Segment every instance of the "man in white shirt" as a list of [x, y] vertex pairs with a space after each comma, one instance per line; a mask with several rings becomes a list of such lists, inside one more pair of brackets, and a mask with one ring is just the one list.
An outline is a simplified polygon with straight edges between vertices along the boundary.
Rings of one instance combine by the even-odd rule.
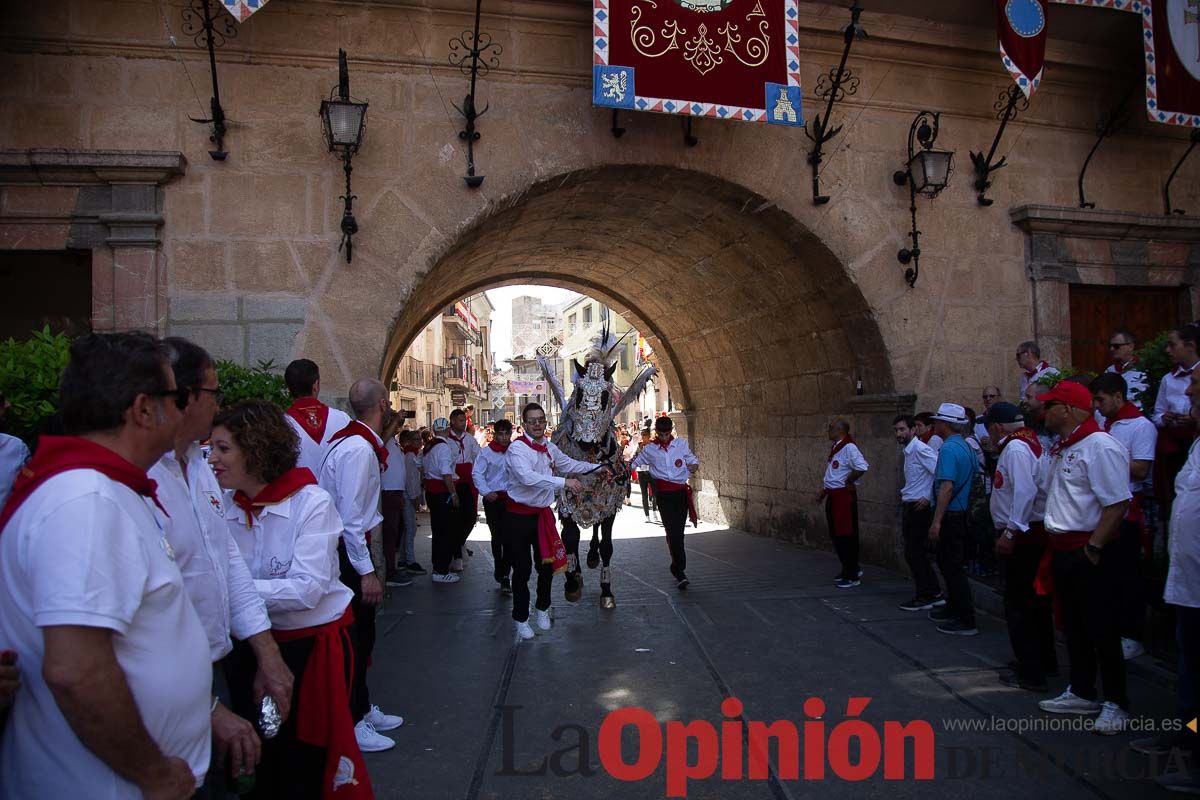
[[[1163, 599], [1173, 606], [1176, 618], [1176, 640], [1180, 650], [1177, 680], [1177, 716], [1180, 726], [1175, 734], [1162, 734], [1133, 741], [1130, 746], [1136, 751], [1159, 757], [1172, 756], [1172, 748], [1181, 747], [1190, 758], [1173, 759], [1167, 764], [1182, 764], [1184, 769], [1167, 771], [1155, 777], [1155, 782], [1168, 790], [1193, 794], [1200, 793], [1200, 749], [1196, 734], [1182, 727], [1200, 715], [1200, 438], [1190, 446], [1187, 462], [1177, 475], [1169, 541], [1169, 567]], [[1186, 394], [1190, 403], [1190, 415], [1200, 423], [1200, 370], [1192, 370]]]
[[995, 442], [999, 455], [993, 476], [989, 505], [996, 536], [995, 550], [1005, 576], [1004, 595], [1005, 619], [1015, 660], [1012, 670], [1001, 672], [1000, 683], [1036, 692], [1045, 692], [1047, 672], [1057, 671], [1050, 595], [1039, 592], [1038, 572], [1047, 543], [1043, 524], [1045, 500], [1044, 480], [1049, 456], [1034, 431], [1024, 425], [1024, 419], [1018, 407], [1008, 403], [995, 403], [985, 416], [990, 439]]
[[[1058, 697], [1038, 703], [1041, 709], [1052, 713], [1075, 714], [1100, 713], [1093, 730], [1108, 735], [1122, 731], [1129, 720], [1125, 665], [1120, 642], [1119, 603], [1120, 565], [1107, 546], [1117, 538], [1119, 526], [1130, 500], [1128, 450], [1110, 435], [1100, 429], [1093, 416], [1093, 395], [1079, 383], [1065, 379], [1037, 398], [1044, 404], [1046, 427], [1061, 438], [1052, 450], [1048, 469], [1045, 526], [1053, 553], [1054, 592], [1060, 604], [1070, 663], [1070, 686]], [[1095, 685], [1098, 666], [1106, 700], [1098, 703]]]
[[533, 557], [537, 559], [536, 625], [541, 631], [550, 630], [551, 581], [557, 569], [566, 570], [566, 550], [558, 536], [551, 506], [557, 493], [563, 490], [579, 493], [583, 486], [577, 479], [559, 477], [554, 473], [585, 474], [601, 468], [596, 465], [570, 458], [545, 436], [546, 420], [545, 411], [539, 404], [529, 403], [522, 410], [522, 420], [527, 434], [520, 436], [511, 443], [506, 453], [509, 501], [506, 507], [506, 554], [512, 566], [513, 608], [512, 615], [517, 635], [521, 639], [533, 639], [534, 632], [528, 621], [530, 612], [529, 578], [534, 568]]
[[403, 717], [386, 714], [370, 702], [366, 675], [375, 641], [375, 610], [382, 600], [383, 588], [371, 556], [368, 535], [379, 532], [381, 521], [381, 472], [386, 468], [388, 455], [381, 436], [392, 417], [386, 388], [376, 379], [361, 379], [351, 386], [349, 400], [356, 419], [332, 436], [318, 480], [320, 486], [332, 496], [344, 527], [339, 553], [342, 580], [355, 594], [351, 605], [354, 615], [355, 672], [351, 695], [351, 712], [355, 722], [355, 737], [364, 752], [376, 752], [394, 747], [395, 741], [378, 733], [397, 728], [403, 723]]
[[937, 435], [933, 427], [933, 416], [932, 412], [925, 411], [914, 415], [914, 423], [916, 436], [925, 444], [932, 448], [935, 454], [939, 452], [943, 442], [942, 437]]
[[255, 682], [257, 704], [269, 693], [285, 718], [291, 704], [293, 677], [280, 656], [265, 606], [223, 517], [222, 491], [197, 442], [209, 438], [222, 397], [214, 362], [202, 348], [182, 338], [164, 339], [177, 387], [188, 391], [188, 402], [175, 438], [174, 451], [164, 454], [147, 473], [157, 484], [157, 495], [169, 517], [164, 531], [183, 577], [185, 589], [207, 634], [212, 665], [213, 696], [218, 701], [212, 712], [214, 750], [210, 771], [197, 797], [223, 797], [227, 777], [253, 772], [262, 745], [252, 724], [230, 710], [232, 704], [224, 661], [233, 649], [231, 635], [252, 647], [258, 666]]
[[1111, 545], [1115, 556], [1122, 569], [1120, 592], [1120, 624], [1124, 657], [1128, 660], [1144, 653], [1143, 644], [1146, 609], [1145, 589], [1141, 573], [1143, 543], [1149, 544], [1146, 514], [1150, 476], [1155, 457], [1158, 432], [1153, 423], [1127, 397], [1128, 389], [1123, 375], [1107, 371], [1094, 379], [1089, 386], [1097, 413], [1102, 416], [1104, 429], [1126, 448], [1130, 459], [1130, 488], [1132, 498], [1116, 538]]
[[[0, 507], [1, 509], [21, 468], [30, 457], [29, 449], [22, 440], [14, 436], [4, 433], [0, 433]], [[0, 423], [2, 423], [10, 403], [0, 395]]]
[[411, 549], [412, 533], [405, 528], [406, 517], [405, 510], [409, 505], [406, 492], [407, 480], [407, 467], [403, 450], [397, 438], [397, 432], [404, 419], [397, 413], [382, 434], [388, 455], [387, 466], [381, 477], [381, 502], [384, 567], [386, 586], [399, 587], [412, 585], [413, 581], [408, 573], [407, 564], [414, 559]]
[[1143, 410], [1142, 394], [1148, 389], [1147, 375], [1138, 365], [1138, 360], [1134, 354], [1138, 343], [1134, 334], [1127, 329], [1119, 328], [1110, 335], [1109, 351], [1112, 362], [1107, 368], [1105, 372], [1118, 374], [1125, 380], [1127, 387], [1127, 400], [1135, 405], [1139, 410]]
[[1037, 382], [1043, 377], [1059, 375], [1059, 370], [1040, 358], [1040, 349], [1035, 341], [1026, 341], [1018, 345], [1016, 352], [1016, 360], [1022, 371], [1019, 380], [1019, 395], [1023, 397], [1029, 385]]
[[209, 769], [212, 671], [208, 640], [186, 591], [164, 530], [166, 520], [145, 471], [172, 447], [187, 393], [177, 391], [162, 344], [146, 333], [87, 334], [71, 344], [70, 360], [60, 381], [60, 408], [67, 437], [44, 436], [0, 516], [0, 642], [17, 652], [23, 678], [0, 742], [0, 787], [7, 798], [190, 798]]
[[1169, 519], [1175, 479], [1186, 460], [1190, 445], [1197, 432], [1197, 423], [1189, 416], [1190, 402], [1186, 394], [1191, 375], [1200, 367], [1200, 323], [1192, 323], [1170, 331], [1167, 341], [1167, 352], [1175, 367], [1163, 377], [1160, 383], [1152, 420], [1159, 430], [1153, 480], [1155, 493]]
[[431, 580], [436, 583], [447, 584], [457, 583], [461, 576], [452, 569], [460, 521], [459, 510], [462, 501], [457, 491], [456, 481], [457, 475], [455, 460], [457, 449], [449, 440], [450, 421], [445, 418], [436, 418], [432, 424], [432, 435], [422, 451], [422, 467], [425, 478], [424, 488], [430, 515], [432, 562]]
[[300, 442], [300, 450], [297, 465], [310, 470], [314, 476], [318, 476], [332, 435], [345, 428], [352, 421], [346, 413], [322, 403], [318, 398], [320, 390], [320, 375], [318, 365], [309, 359], [297, 359], [289, 364], [284, 373], [285, 383], [294, 401], [286, 413], [287, 420], [297, 432]]
[[404, 549], [409, 560], [405, 568], [410, 575], [424, 575], [427, 571], [416, 561], [415, 538], [418, 524], [416, 514], [424, 498], [423, 475], [420, 460], [421, 440], [419, 432], [412, 430], [401, 430], [399, 437], [399, 443], [402, 451], [404, 463], [406, 504], [403, 510], [403, 537]]
[[827, 525], [835, 551], [842, 565], [841, 573], [834, 579], [837, 588], [852, 588], [860, 585], [862, 574], [859, 562], [859, 530], [856, 481], [869, 470], [869, 465], [850, 434], [850, 425], [846, 420], [839, 418], [832, 421], [827, 428], [828, 439], [833, 443], [827, 460], [822, 489], [815, 497], [815, 502], [824, 502]]
[[893, 427], [897, 443], [903, 448], [903, 460], [904, 484], [901, 491], [902, 515], [902, 537], [904, 544], [904, 555], [914, 582], [914, 598], [899, 605], [902, 610], [919, 611], [945, 605], [937, 576], [930, 562], [930, 554], [927, 547], [928, 532], [933, 510], [930, 501], [937, 454], [930, 446], [921, 441], [917, 434], [915, 419], [909, 415], [901, 415], [894, 418]]
[[689, 479], [699, 468], [699, 461], [685, 440], [673, 438], [673, 424], [670, 418], [663, 416], [655, 421], [656, 439], [640, 451], [630, 466], [635, 469], [642, 464], [648, 465], [653, 480], [659, 509], [666, 534], [671, 561], [670, 570], [680, 591], [690, 586], [686, 574], [686, 553], [684, 547], [684, 531], [689, 517], [696, 523], [696, 513]]
[[503, 419], [495, 422], [493, 439], [480, 452], [473, 465], [473, 479], [475, 487], [482, 497], [486, 520], [491, 536], [491, 548], [494, 565], [494, 577], [503, 593], [511, 593], [510, 568], [504, 552], [504, 516], [508, 498], [507, 458], [506, 453], [512, 439], [512, 422]]
[[465, 544], [476, 523], [478, 514], [478, 494], [474, 485], [472, 475], [473, 464], [480, 452], [480, 447], [473, 436], [467, 430], [468, 415], [463, 409], [454, 409], [449, 416], [450, 428], [447, 432], [446, 437], [455, 458], [455, 489], [459, 499], [457, 506], [457, 538], [454, 558], [451, 564], [451, 571], [460, 572], [464, 569], [462, 558]]

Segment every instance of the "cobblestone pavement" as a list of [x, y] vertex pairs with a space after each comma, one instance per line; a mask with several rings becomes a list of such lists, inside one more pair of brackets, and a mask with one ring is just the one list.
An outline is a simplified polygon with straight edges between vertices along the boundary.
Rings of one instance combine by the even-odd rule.
[[[516, 645], [511, 621], [511, 598], [498, 592], [482, 516], [470, 542], [464, 580], [454, 585], [435, 585], [422, 576], [412, 586], [393, 588], [378, 622], [378, 641], [371, 675], [372, 701], [407, 718], [391, 751], [366, 756], [378, 798], [659, 798], [667, 795], [668, 777], [680, 780], [683, 766], [669, 768], [666, 753], [682, 734], [659, 727], [663, 731], [663, 759], [652, 759], [655, 736], [649, 730], [640, 755], [652, 772], [634, 781], [618, 780], [599, 760], [601, 724], [609, 712], [629, 705], [646, 709], [660, 722], [707, 720], [718, 733], [737, 725], [722, 713], [722, 700], [735, 696], [743, 705], [745, 722], [789, 720], [802, 732], [781, 758], [774, 746], [767, 779], [722, 780], [723, 770], [737, 774], [733, 747], [710, 777], [685, 783], [688, 798], [800, 798], [820, 793], [823, 797], [1120, 798], [1165, 795], [1145, 777], [1171, 764], [1154, 763], [1125, 746], [1136, 734], [1103, 737], [1085, 730], [1046, 730], [1072, 719], [1042, 714], [1035, 704], [1042, 696], [1002, 686], [995, 673], [1011, 657], [1003, 622], [981, 614], [979, 637], [940, 635], [925, 617], [896, 608], [912, 594], [905, 576], [868, 566], [860, 588], [841, 591], [832, 585], [838, 567], [833, 555], [706, 524], [687, 531], [689, 590], [678, 592], [669, 574], [663, 527], [645, 520], [640, 506], [623, 509], [616, 526], [613, 587], [618, 607], [610, 612], [598, 608], [598, 570], [586, 570], [583, 600], [575, 604], [564, 602], [561, 578], [555, 578], [552, 630]], [[848, 697], [871, 698], [857, 716], [882, 738], [884, 754], [896, 751], [885, 722], [927, 721], [933, 730], [934, 780], [913, 780], [914, 745], [909, 741], [904, 780], [885, 780], [885, 756], [876, 767], [870, 741], [861, 749], [851, 737], [851, 760], [829, 755], [852, 728], [838, 727], [847, 717]], [[1169, 672], [1144, 655], [1129, 676], [1133, 715], [1144, 726], [1164, 720], [1174, 706]], [[640, 750], [633, 726], [624, 729], [623, 758], [635, 766]], [[822, 749], [808, 698], [820, 698], [827, 706]], [[421, 515], [417, 555], [429, 567], [427, 515]], [[671, 765], [703, 761], [693, 740]], [[780, 779], [789, 755], [798, 755], [800, 779]], [[815, 754], [825, 776], [818, 780], [805, 758]], [[1051, 679], [1054, 694], [1066, 687], [1064, 678]], [[864, 759], [860, 781], [849, 769]]]

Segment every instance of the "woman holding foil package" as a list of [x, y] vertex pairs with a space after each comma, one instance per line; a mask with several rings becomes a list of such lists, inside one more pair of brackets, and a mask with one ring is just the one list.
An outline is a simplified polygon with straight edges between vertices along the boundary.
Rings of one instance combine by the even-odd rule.
[[295, 676], [291, 713], [272, 739], [270, 715], [252, 707], [253, 652], [243, 646], [234, 649], [231, 683], [236, 708], [248, 718], [259, 721], [265, 739], [252, 796], [266, 798], [374, 798], [370, 783], [354, 734], [348, 694], [352, 673], [350, 590], [339, 580], [337, 546], [343, 527], [332, 501], [309, 470], [296, 467], [299, 440], [278, 409], [266, 402], [246, 401], [218, 414], [213, 424], [211, 465], [226, 495], [225, 519], [263, 598], [282, 657]]

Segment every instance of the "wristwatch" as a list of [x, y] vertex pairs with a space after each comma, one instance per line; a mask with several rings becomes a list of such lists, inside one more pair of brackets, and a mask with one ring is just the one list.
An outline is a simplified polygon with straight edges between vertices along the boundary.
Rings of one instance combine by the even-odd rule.
[[1016, 538], [1012, 530], [1005, 530], [1003, 535], [1005, 539], [1012, 541]]

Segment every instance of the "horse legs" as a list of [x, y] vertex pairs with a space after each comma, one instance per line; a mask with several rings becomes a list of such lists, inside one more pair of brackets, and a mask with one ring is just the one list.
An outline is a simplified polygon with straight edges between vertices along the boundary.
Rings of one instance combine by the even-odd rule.
[[565, 599], [570, 602], [575, 602], [582, 598], [582, 576], [579, 567], [578, 553], [580, 537], [580, 529], [571, 517], [562, 518], [562, 533], [561, 537], [566, 551], [568, 564], [565, 576], [564, 593]]
[[601, 589], [600, 606], [605, 609], [613, 609], [616, 605], [615, 597], [611, 590], [611, 571], [610, 564], [613, 552], [612, 534], [615, 515], [604, 519], [600, 525], [601, 538], [599, 544], [599, 553], [604, 565], [600, 577]]
[[600, 564], [599, 539], [599, 525], [593, 525], [592, 530], [592, 535], [587, 556], [587, 565], [589, 569], [594, 569]]

